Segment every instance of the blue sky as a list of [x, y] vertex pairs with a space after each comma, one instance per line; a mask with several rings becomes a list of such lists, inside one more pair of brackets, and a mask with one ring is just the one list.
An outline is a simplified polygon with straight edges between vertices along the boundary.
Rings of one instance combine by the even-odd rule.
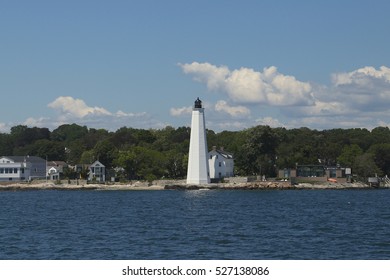
[[123, 126], [142, 128], [162, 128], [168, 125], [176, 127], [190, 125], [191, 107], [198, 96], [203, 100], [208, 128], [218, 131], [243, 129], [257, 125], [265, 124], [275, 127], [282, 126], [287, 128], [306, 127], [317, 129], [388, 126], [390, 122], [390, 16], [390, 1], [280, 1], [276, 0], [204, 1], [154, 1], [150, 0], [116, 1], [81, 0], [54, 1], [16, 1], [0, 0], [0, 94], [1, 100], [0, 131], [6, 132], [14, 125], [22, 124], [53, 129], [64, 123], [75, 123], [114, 131]]

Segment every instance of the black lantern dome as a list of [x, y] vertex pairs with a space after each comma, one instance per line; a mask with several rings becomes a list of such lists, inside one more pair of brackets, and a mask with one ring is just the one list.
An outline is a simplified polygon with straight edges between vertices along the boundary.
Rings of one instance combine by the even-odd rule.
[[194, 108], [202, 108], [202, 102], [199, 98], [198, 96], [197, 100], [195, 100]]

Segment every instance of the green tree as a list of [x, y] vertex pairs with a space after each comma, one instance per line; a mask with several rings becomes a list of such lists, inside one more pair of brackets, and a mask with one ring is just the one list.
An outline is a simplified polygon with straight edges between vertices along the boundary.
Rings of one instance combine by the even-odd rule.
[[249, 175], [255, 174], [260, 175], [264, 174], [268, 176], [275, 176], [276, 172], [276, 148], [278, 147], [279, 141], [278, 135], [268, 126], [257, 126], [246, 131], [246, 140], [237, 157], [238, 166], [241, 170], [238, 172]]
[[10, 136], [13, 142], [15, 147], [20, 147], [31, 144], [37, 140], [44, 139], [50, 139], [50, 133], [49, 129], [45, 128], [38, 128], [36, 127], [30, 128], [24, 125], [19, 125], [11, 128], [11, 132]]
[[245, 133], [247, 132], [235, 131], [234, 132], [228, 131], [223, 131], [221, 132], [216, 134], [209, 138], [208, 139], [209, 151], [214, 145], [218, 148], [224, 147], [224, 151], [225, 150], [234, 154], [238, 154], [241, 148], [245, 143]]
[[88, 128], [85, 126], [81, 126], [74, 123], [72, 124], [65, 124], [60, 126], [51, 133], [51, 139], [54, 141], [59, 141], [67, 143], [79, 140], [88, 134]]
[[375, 144], [379, 144], [390, 143], [390, 131], [389, 127], [375, 127], [371, 132], [372, 143]]
[[87, 134], [83, 137], [82, 137], [81, 141], [85, 149], [89, 150], [94, 148], [98, 142], [105, 140], [110, 138], [112, 134], [107, 131], [108, 130], [102, 129], [98, 129], [90, 128]]
[[182, 178], [186, 176], [186, 171], [187, 171], [183, 164], [183, 162], [184, 154], [180, 153], [178, 153], [174, 150], [165, 153], [166, 159], [166, 163], [167, 177], [175, 179], [180, 178]]
[[150, 181], [165, 176], [167, 173], [166, 168], [166, 159], [163, 154], [163, 153], [140, 146], [132, 147], [125, 151], [119, 151], [117, 157], [114, 161], [114, 164], [125, 169], [130, 179], [145, 179]]
[[382, 172], [380, 169], [376, 164], [374, 160], [374, 155], [370, 153], [365, 153], [361, 155], [356, 157], [354, 166], [353, 167], [353, 173], [364, 179], [370, 177], [372, 177], [376, 175], [380, 176], [384, 174]]
[[[318, 147], [319, 143], [322, 143], [324, 136], [320, 134], [317, 131], [304, 127], [297, 129], [293, 129], [285, 132], [282, 136], [282, 140], [278, 146], [277, 150], [278, 164], [278, 168], [291, 167], [295, 167], [296, 164], [319, 164], [318, 160], [325, 156], [321, 155], [321, 151]], [[281, 163], [287, 163], [289, 166], [281, 166]]]
[[154, 142], [152, 146], [153, 149], [163, 152], [163, 151], [167, 151], [175, 148], [175, 145], [177, 142], [174, 136], [175, 132], [174, 128], [170, 126], [168, 126], [163, 129], [159, 130], [155, 130], [154, 129], [153, 134], [156, 140]]
[[341, 154], [338, 158], [339, 163], [344, 166], [349, 167], [353, 167], [355, 164], [357, 156], [358, 157], [362, 156], [363, 152], [363, 150], [357, 144], [353, 144], [351, 145], [347, 145], [342, 149], [342, 153]]
[[23, 156], [28, 155], [39, 156], [37, 157], [46, 158], [46, 156], [48, 160], [58, 160], [65, 161], [65, 148], [62, 142], [54, 142], [46, 139], [42, 139], [34, 142], [34, 143], [21, 147], [15, 149], [15, 155]]
[[66, 144], [65, 149], [66, 162], [69, 164], [74, 165], [80, 163], [81, 157], [86, 148], [82, 142], [81, 139], [75, 139], [77, 140], [70, 141], [70, 142]]
[[95, 158], [99, 160], [108, 169], [112, 167], [112, 163], [115, 158], [117, 155], [117, 149], [108, 139], [99, 142], [96, 144], [93, 150]]
[[369, 149], [368, 152], [372, 154], [375, 163], [380, 169], [382, 174], [386, 174], [390, 175], [390, 143], [380, 143], [372, 145]]
[[87, 150], [83, 152], [80, 158], [80, 163], [83, 164], [92, 164], [96, 159], [95, 155], [93, 150]]
[[13, 151], [14, 147], [13, 142], [9, 134], [1, 133], [0, 134], [0, 155], [13, 155]]
[[116, 148], [121, 149], [131, 146], [132, 146], [137, 144], [137, 140], [135, 137], [134, 133], [134, 129], [125, 127], [122, 127], [116, 131], [112, 136], [110, 140]]

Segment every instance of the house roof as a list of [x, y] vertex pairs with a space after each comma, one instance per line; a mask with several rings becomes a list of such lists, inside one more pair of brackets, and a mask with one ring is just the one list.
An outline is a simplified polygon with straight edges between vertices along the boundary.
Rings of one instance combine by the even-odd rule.
[[25, 162], [23, 161], [34, 163], [43, 162], [46, 160], [40, 157], [34, 156], [2, 156], [9, 159], [17, 163], [18, 162]]
[[99, 161], [98, 160], [96, 161], [89, 166], [91, 167], [100, 166], [101, 167], [105, 167], [105, 165], [104, 165]]
[[48, 161], [47, 164], [47, 166], [54, 166], [52, 167], [61, 166], [66, 167], [67, 165], [67, 163], [63, 161]]
[[214, 150], [210, 151], [210, 153], [213, 152], [217, 153], [223, 157], [227, 159], [233, 159], [233, 154], [229, 152], [222, 150], [216, 149], [212, 149]]

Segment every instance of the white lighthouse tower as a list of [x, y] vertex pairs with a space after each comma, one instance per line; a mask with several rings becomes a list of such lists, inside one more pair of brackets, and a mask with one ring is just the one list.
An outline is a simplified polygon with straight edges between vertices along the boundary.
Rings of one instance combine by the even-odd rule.
[[191, 130], [190, 143], [188, 164], [187, 177], [187, 184], [206, 184], [210, 183], [209, 168], [207, 154], [207, 146], [206, 131], [204, 113], [204, 108], [202, 108], [202, 102], [198, 97], [194, 105], [192, 112]]

